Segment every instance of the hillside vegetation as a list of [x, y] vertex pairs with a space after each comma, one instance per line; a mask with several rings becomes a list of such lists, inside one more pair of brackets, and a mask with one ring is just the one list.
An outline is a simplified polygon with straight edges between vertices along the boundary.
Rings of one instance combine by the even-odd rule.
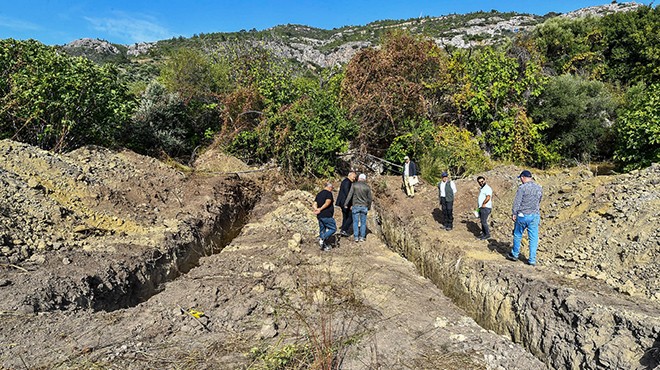
[[0, 138], [19, 140], [48, 150], [68, 151], [87, 144], [129, 148], [140, 153], [190, 162], [203, 148], [218, 147], [254, 164], [276, 161], [286, 172], [328, 177], [337, 171], [337, 154], [351, 150], [359, 155], [372, 154], [398, 163], [407, 153], [420, 162], [424, 177], [433, 181], [440, 171], [448, 169], [457, 177], [489, 169], [490, 159], [540, 167], [579, 162], [614, 161], [621, 171], [644, 167], [660, 160], [659, 90], [660, 60], [660, 8], [615, 3], [560, 16], [489, 12], [373, 22], [365, 26], [324, 30], [298, 25], [278, 26], [268, 30], [205, 34], [129, 46], [83, 39], [63, 47], [47, 47], [36, 41], [0, 40]]

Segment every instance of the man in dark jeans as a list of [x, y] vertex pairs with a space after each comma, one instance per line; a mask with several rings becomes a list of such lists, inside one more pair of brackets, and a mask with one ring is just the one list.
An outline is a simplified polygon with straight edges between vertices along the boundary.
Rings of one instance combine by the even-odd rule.
[[352, 203], [354, 238], [355, 242], [364, 242], [366, 239], [366, 228], [367, 214], [370, 209], [373, 199], [371, 188], [366, 184], [366, 175], [363, 173], [358, 176], [358, 182], [353, 184], [345, 202], [346, 206], [350, 201]]
[[325, 188], [318, 193], [313, 204], [312, 205], [314, 212], [317, 216], [319, 227], [319, 246], [324, 251], [328, 251], [332, 248], [326, 242], [327, 238], [334, 234], [336, 230], [336, 223], [333, 217], [334, 213], [333, 201], [333, 197], [332, 193], [333, 187], [332, 183], [329, 182], [325, 184]]
[[439, 198], [442, 211], [443, 215], [444, 228], [448, 231], [452, 230], [453, 226], [453, 204], [455, 196], [457, 190], [454, 181], [450, 181], [447, 172], [443, 172], [441, 176], [442, 176], [442, 181], [438, 183], [439, 194]]
[[340, 235], [344, 237], [349, 236], [349, 231], [353, 223], [351, 207], [353, 202], [349, 202], [347, 207], [344, 204], [348, 194], [351, 188], [357, 177], [356, 172], [352, 171], [348, 173], [346, 178], [342, 181], [335, 205], [341, 208], [342, 214], [342, 223], [340, 229]]
[[482, 232], [478, 239], [482, 240], [486, 240], [490, 238], [490, 234], [488, 222], [488, 218], [491, 213], [492, 207], [492, 198], [493, 192], [491, 187], [487, 184], [485, 179], [482, 175], [477, 178], [477, 181], [481, 189], [478, 197], [479, 217], [481, 222]]

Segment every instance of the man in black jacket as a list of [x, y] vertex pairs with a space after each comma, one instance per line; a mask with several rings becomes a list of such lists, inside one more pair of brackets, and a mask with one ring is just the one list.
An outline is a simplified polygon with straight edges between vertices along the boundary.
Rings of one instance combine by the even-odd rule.
[[356, 172], [350, 171], [347, 176], [341, 183], [339, 191], [335, 205], [341, 208], [342, 214], [342, 223], [340, 229], [340, 236], [350, 236], [349, 231], [353, 223], [351, 207], [353, 202], [349, 202], [347, 207], [344, 205], [347, 196], [351, 188], [357, 177]]

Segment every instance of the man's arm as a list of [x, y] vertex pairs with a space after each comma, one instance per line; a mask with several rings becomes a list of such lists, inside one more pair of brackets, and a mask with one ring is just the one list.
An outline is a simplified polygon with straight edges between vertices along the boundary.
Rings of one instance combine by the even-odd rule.
[[491, 197], [491, 195], [486, 195], [486, 196], [481, 206], [483, 208], [485, 208], [486, 204], [490, 201]]
[[522, 203], [522, 192], [520, 187], [519, 187], [516, 193], [516, 195], [513, 202], [512, 211], [512, 220], [516, 221], [518, 210], [519, 210]]
[[347, 196], [343, 206], [345, 207], [343, 208], [347, 208], [353, 196], [355, 187], [353, 186], [351, 186], [351, 188]]

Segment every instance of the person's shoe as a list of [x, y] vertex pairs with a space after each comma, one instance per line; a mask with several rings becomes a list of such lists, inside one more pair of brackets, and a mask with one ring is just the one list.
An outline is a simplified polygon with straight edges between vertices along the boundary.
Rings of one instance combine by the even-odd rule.
[[320, 249], [325, 252], [332, 250], [331, 249], [333, 248], [329, 245], [325, 245]]
[[360, 238], [359, 237], [358, 242], [364, 242], [367, 240], [364, 238]]
[[354, 238], [355, 243], [356, 242], [359, 242], [360, 241], [359, 238]]
[[447, 231], [451, 231], [452, 229], [453, 228], [449, 226], [444, 229]]
[[511, 261], [518, 261], [518, 258], [512, 255], [510, 251], [508, 254], [507, 252], [506, 258]]
[[348, 237], [349, 235], [347, 232], [343, 231], [341, 231], [339, 235], [343, 237]]
[[319, 244], [320, 248], [323, 248], [325, 246], [325, 242], [324, 240], [319, 238]]
[[483, 235], [481, 236], [477, 239], [483, 240], [487, 240], [491, 238], [491, 236], [489, 235]]

